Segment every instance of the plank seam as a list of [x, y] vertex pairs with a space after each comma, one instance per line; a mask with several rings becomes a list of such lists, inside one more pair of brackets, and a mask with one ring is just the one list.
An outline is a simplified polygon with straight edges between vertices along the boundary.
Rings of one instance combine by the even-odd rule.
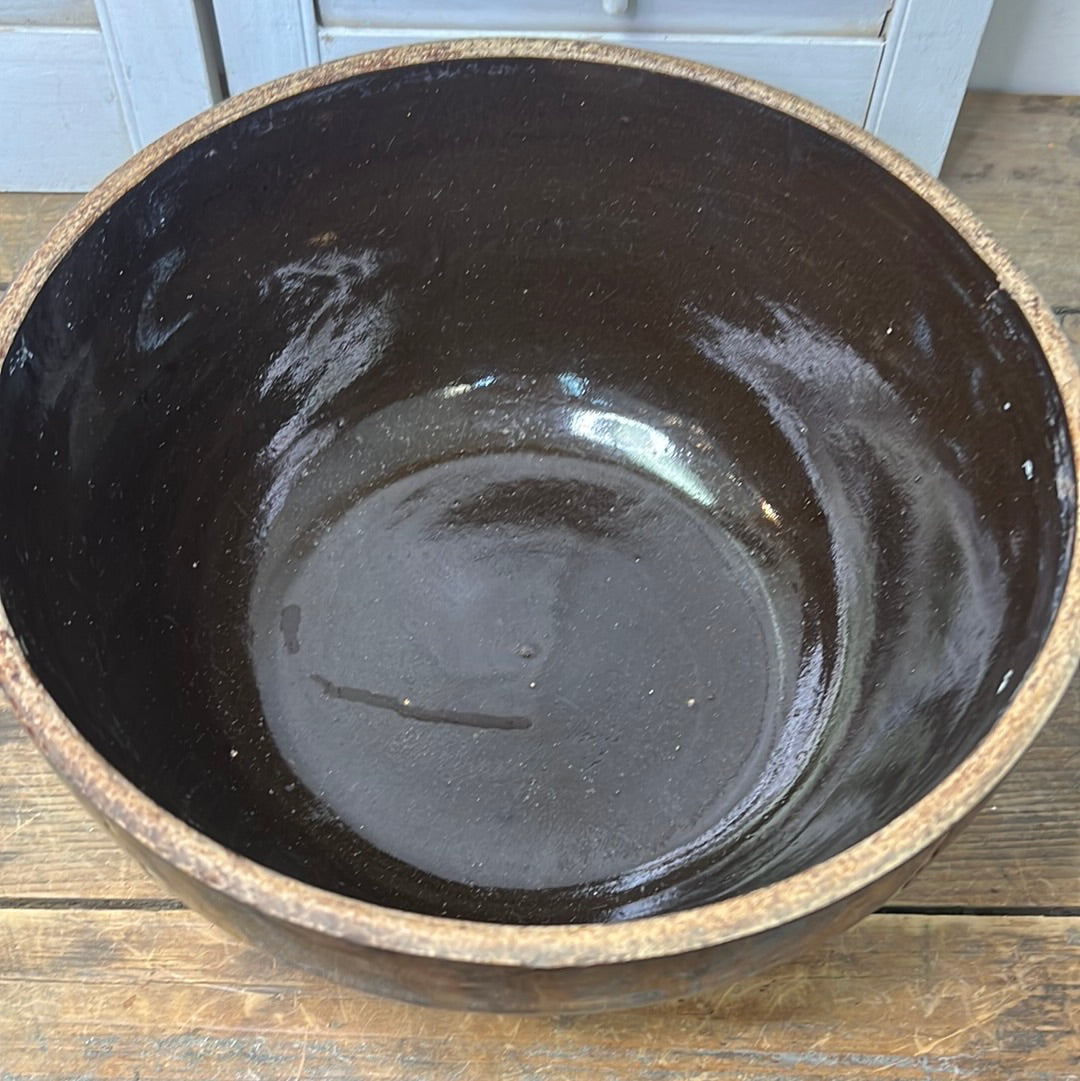
[[183, 903], [175, 899], [141, 898], [121, 899], [95, 898], [14, 897], [16, 898], [0, 898], [0, 910], [23, 910], [32, 909], [59, 910], [172, 911], [186, 909]]
[[897, 904], [884, 906], [877, 910], [878, 914], [893, 915], [942, 916], [1032, 917], [1080, 917], [1080, 905], [971, 905]]

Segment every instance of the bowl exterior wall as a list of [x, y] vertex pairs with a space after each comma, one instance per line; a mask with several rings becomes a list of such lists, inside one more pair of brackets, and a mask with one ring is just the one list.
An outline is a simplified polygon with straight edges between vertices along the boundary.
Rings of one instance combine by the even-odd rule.
[[943, 838], [882, 877], [840, 901], [791, 922], [781, 924], [763, 932], [696, 951], [594, 966], [546, 968], [539, 951], [529, 967], [468, 963], [445, 958], [385, 950], [306, 925], [303, 901], [298, 899], [296, 923], [275, 917], [193, 878], [149, 849], [83, 800], [84, 805], [125, 850], [186, 905], [230, 933], [279, 958], [322, 977], [360, 991], [437, 1009], [538, 1014], [579, 1013], [640, 1008], [672, 998], [707, 993], [728, 987], [803, 954], [869, 915], [911, 880], [970, 819], [964, 819]]

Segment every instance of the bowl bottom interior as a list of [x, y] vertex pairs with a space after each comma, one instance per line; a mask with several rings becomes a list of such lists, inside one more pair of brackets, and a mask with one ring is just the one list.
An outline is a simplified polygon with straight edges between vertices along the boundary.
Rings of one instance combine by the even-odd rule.
[[396, 863], [402, 889], [439, 879], [491, 891], [639, 891], [699, 860], [704, 849], [738, 843], [787, 794], [811, 748], [788, 725], [804, 630], [788, 567], [765, 535], [778, 524], [748, 499], [725, 457], [694, 446], [694, 431], [667, 416], [575, 400], [575, 387], [534, 378], [529, 386], [443, 388], [334, 429], [333, 438], [295, 472], [262, 546], [249, 610], [251, 662], [268, 730], [301, 789], [360, 840]]

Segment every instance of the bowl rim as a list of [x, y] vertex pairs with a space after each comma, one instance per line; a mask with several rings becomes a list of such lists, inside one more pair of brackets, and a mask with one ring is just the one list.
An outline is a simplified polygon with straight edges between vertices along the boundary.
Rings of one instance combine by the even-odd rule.
[[[869, 836], [829, 858], [768, 886], [694, 908], [607, 924], [517, 925], [455, 919], [392, 909], [330, 892], [270, 869], [219, 844], [159, 806], [99, 754], [65, 716], [35, 676], [0, 605], [0, 684], [30, 737], [77, 795], [155, 856], [205, 886], [281, 921], [360, 946], [461, 962], [527, 968], [594, 966], [682, 954], [754, 935], [807, 916], [855, 894], [940, 841], [990, 794], [1039, 732], [1068, 685], [1080, 651], [1080, 563], [1074, 549], [1057, 611], [1043, 646], [995, 726], [952, 772], [916, 803]], [[477, 59], [567, 60], [627, 67], [692, 81], [744, 97], [803, 121], [864, 153], [927, 202], [989, 267], [1023, 313], [1042, 348], [1062, 401], [1076, 475], [1080, 477], [1080, 390], [1077, 363], [1048, 305], [966, 206], [942, 184], [879, 139], [850, 122], [796, 96], [748, 78], [699, 63], [622, 46], [564, 39], [503, 37], [461, 39], [381, 49], [299, 71], [231, 97], [167, 133], [126, 162], [89, 193], [55, 226], [0, 300], [0, 357], [6, 357], [15, 335], [38, 292], [78, 238], [126, 192], [179, 151], [221, 127], [273, 103], [365, 73], [442, 61]]]

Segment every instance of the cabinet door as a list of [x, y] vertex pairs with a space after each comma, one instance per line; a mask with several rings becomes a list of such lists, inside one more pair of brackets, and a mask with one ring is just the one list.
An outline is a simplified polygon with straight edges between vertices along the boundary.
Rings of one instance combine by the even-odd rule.
[[82, 191], [94, 185], [133, 152], [188, 117], [210, 105], [217, 97], [217, 77], [205, 58], [203, 26], [196, 0], [171, 0], [167, 3], [148, 3], [143, 0], [0, 0], [0, 190], [47, 191]]
[[460, 0], [453, 4], [435, 0], [213, 0], [229, 91], [237, 92], [300, 67], [388, 45], [470, 36], [543, 35], [615, 42], [682, 56], [737, 71], [810, 99], [879, 134], [934, 173], [940, 167], [992, 0], [697, 0]]

